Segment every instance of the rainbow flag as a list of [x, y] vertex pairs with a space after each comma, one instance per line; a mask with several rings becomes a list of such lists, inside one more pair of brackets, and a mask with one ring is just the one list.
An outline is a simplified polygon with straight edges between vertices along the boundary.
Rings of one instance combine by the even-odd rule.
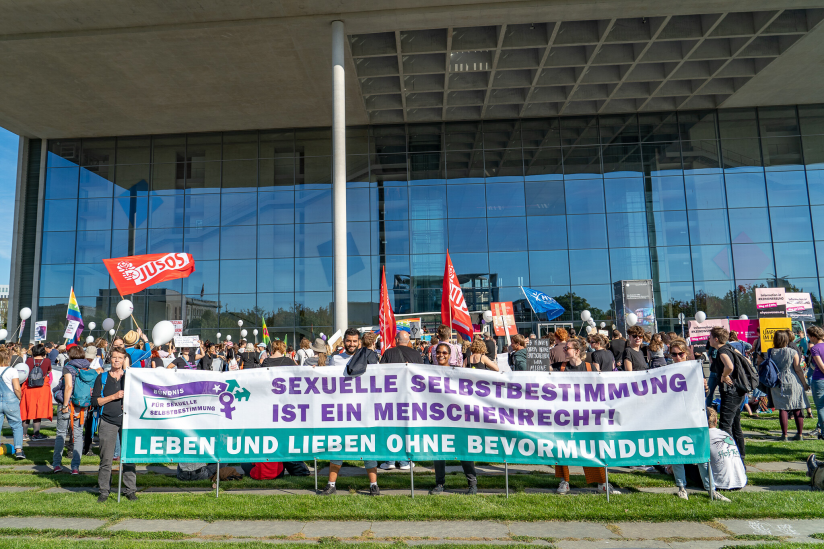
[[267, 327], [265, 323], [265, 321], [262, 317], [262, 342], [268, 347], [271, 341]]
[[79, 325], [74, 337], [69, 343], [81, 344], [81, 335], [84, 328], [84, 324], [77, 300], [72, 287], [71, 289], [66, 319], [69, 321], [73, 320], [79, 322]]

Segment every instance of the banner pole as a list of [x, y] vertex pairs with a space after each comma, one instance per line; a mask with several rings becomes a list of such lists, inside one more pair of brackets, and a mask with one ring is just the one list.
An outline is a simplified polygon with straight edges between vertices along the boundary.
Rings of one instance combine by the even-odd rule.
[[505, 481], [506, 499], [510, 498], [509, 497], [509, 483], [508, 462], [504, 460], [505, 468]]
[[411, 496], [414, 500], [414, 470], [413, 463], [410, 459], [409, 463], [410, 465], [410, 480], [411, 492]]
[[217, 467], [216, 484], [216, 498], [220, 497], [219, 496], [219, 490], [220, 470], [220, 462], [218, 459], [217, 463]]
[[[118, 503], [120, 503], [121, 497], [122, 481], [123, 471], [123, 467], [124, 463], [122, 459], [120, 465], [118, 469], [118, 475], [119, 479], [118, 484], [118, 500], [117, 498]], [[121, 447], [121, 451], [123, 450]]]
[[317, 462], [317, 458], [315, 458], [314, 461], [314, 467], [315, 487], [315, 491], [317, 494], [318, 488], [318, 477]]
[[711, 462], [709, 460], [707, 463], [708, 473], [710, 488], [709, 492], [710, 494], [710, 498], [711, 502], [714, 501], [714, 495], [715, 491], [714, 482], [711, 466]]
[[607, 501], [609, 504], [610, 498], [610, 491], [608, 466], [609, 465], [605, 464], [605, 479], [606, 485]]

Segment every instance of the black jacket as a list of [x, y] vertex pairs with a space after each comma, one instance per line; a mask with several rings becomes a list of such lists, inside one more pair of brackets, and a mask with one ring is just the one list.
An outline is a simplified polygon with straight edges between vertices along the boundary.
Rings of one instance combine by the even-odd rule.
[[423, 363], [421, 353], [415, 349], [405, 346], [395, 346], [385, 351], [380, 361], [381, 364], [410, 363], [414, 363], [418, 364]]

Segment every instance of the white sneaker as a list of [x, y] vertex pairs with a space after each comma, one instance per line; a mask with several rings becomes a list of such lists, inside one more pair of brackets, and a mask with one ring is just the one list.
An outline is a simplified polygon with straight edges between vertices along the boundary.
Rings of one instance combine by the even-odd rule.
[[714, 500], [725, 502], [730, 502], [732, 501], [725, 496], [721, 494], [717, 491], [714, 491], [712, 500], [713, 499]]
[[414, 462], [405, 461], [401, 461], [398, 468], [401, 470], [406, 470], [406, 471], [410, 470], [411, 467], [414, 467]]
[[687, 492], [684, 487], [678, 487], [677, 497], [678, 497], [685, 500], [689, 500], [689, 497]]
[[382, 463], [380, 466], [381, 469], [388, 470], [395, 469], [396, 467], [395, 462], [393, 461], [389, 461]]
[[559, 494], [568, 494], [570, 491], [570, 487], [568, 482], [562, 480], [559, 485], [556, 492]]
[[597, 490], [599, 494], [606, 494], [609, 490], [609, 494], [616, 495], [621, 495], [621, 492], [613, 488], [611, 484], [598, 484]]

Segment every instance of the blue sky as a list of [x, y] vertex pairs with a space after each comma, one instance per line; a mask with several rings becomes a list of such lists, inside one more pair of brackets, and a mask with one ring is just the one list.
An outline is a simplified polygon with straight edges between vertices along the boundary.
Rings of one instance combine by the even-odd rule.
[[12, 243], [14, 206], [18, 145], [18, 136], [0, 127], [0, 203], [5, 204], [5, 215], [0, 216], [0, 284], [9, 284], [10, 262]]

